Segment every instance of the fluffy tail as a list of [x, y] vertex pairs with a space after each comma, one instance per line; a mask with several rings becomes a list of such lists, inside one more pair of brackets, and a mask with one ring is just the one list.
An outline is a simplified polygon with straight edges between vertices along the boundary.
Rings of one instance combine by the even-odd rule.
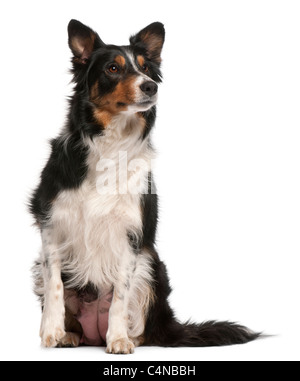
[[183, 326], [184, 335], [187, 335], [188, 339], [187, 340], [192, 346], [194, 342], [198, 342], [198, 346], [216, 346], [238, 344], [242, 344], [251, 341], [255, 340], [260, 334], [252, 331], [246, 327], [241, 325], [230, 322], [209, 321], [198, 325], [194, 324], [189, 325], [189, 324]]
[[146, 321], [144, 336], [144, 340], [145, 345], [153, 345], [169, 347], [193, 347], [220, 346], [246, 343], [259, 337], [261, 333], [256, 333], [244, 326], [234, 323], [226, 321], [208, 321], [200, 324], [190, 323], [189, 322], [182, 324], [176, 319], [167, 299], [171, 291], [166, 270], [164, 264], [158, 260], [154, 265], [153, 269], [155, 276], [155, 301], [150, 308]]
[[163, 328], [163, 332], [156, 332], [156, 335], [151, 337], [151, 344], [156, 345], [170, 347], [198, 347], [221, 346], [246, 343], [250, 341], [254, 340], [260, 336], [260, 333], [256, 333], [241, 325], [225, 321], [209, 321], [198, 324], [194, 324], [188, 323], [182, 324], [173, 319]]

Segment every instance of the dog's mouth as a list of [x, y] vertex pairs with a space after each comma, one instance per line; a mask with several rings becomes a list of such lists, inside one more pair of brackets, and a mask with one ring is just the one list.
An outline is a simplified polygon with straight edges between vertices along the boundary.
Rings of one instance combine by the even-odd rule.
[[158, 100], [157, 94], [154, 95], [150, 97], [148, 96], [141, 97], [137, 97], [132, 103], [124, 103], [118, 102], [118, 106], [121, 106], [127, 109], [124, 110], [125, 113], [135, 113], [148, 111], [150, 109], [157, 103], [157, 98]]
[[135, 105], [136, 106], [139, 108], [145, 109], [147, 110], [153, 106], [157, 103], [157, 94], [151, 97], [147, 97], [147, 99], [143, 99], [136, 102]]
[[148, 100], [150, 101], [145, 101], [136, 103], [137, 106], [144, 107], [151, 106], [155, 104], [155, 102]]
[[152, 97], [147, 97], [147, 99], [138, 100], [132, 103], [118, 102], [117, 101], [117, 106], [120, 107], [126, 107], [144, 109], [148, 109], [155, 105], [157, 102], [157, 97], [156, 95]]

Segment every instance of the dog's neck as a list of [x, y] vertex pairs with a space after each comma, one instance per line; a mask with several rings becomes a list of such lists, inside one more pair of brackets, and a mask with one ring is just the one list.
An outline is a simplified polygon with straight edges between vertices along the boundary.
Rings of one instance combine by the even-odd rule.
[[[111, 123], [105, 128], [100, 136], [84, 139], [89, 148], [88, 163], [89, 168], [96, 169], [99, 165], [99, 161], [108, 160], [108, 166], [111, 165], [117, 167], [126, 165], [127, 167], [132, 160], [140, 160], [142, 167], [146, 166], [149, 170], [151, 166], [151, 160], [155, 157], [150, 142], [150, 136], [143, 138], [144, 131], [146, 122], [142, 115], [138, 114], [127, 114], [123, 113], [113, 118]], [[121, 159], [123, 164], [119, 164]], [[126, 162], [124, 165], [124, 159]]]

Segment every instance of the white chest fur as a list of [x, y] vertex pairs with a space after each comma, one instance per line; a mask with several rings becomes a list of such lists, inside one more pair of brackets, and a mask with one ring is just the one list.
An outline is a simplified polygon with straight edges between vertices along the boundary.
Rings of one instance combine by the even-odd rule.
[[[142, 228], [141, 199], [141, 194], [148, 192], [148, 173], [151, 167], [153, 152], [149, 147], [149, 142], [141, 139], [140, 118], [136, 117], [129, 122], [122, 124], [119, 120], [109, 126], [103, 136], [87, 141], [90, 153], [87, 160], [88, 168], [87, 176], [79, 188], [75, 190], [67, 190], [60, 193], [53, 204], [51, 219], [53, 229], [57, 238], [58, 245], [62, 260], [62, 271], [67, 271], [71, 276], [71, 286], [84, 286], [89, 281], [101, 288], [110, 288], [118, 276], [119, 267], [125, 256], [132, 256], [132, 251], [128, 239], [128, 233], [139, 234]], [[124, 157], [128, 163], [125, 165]]]

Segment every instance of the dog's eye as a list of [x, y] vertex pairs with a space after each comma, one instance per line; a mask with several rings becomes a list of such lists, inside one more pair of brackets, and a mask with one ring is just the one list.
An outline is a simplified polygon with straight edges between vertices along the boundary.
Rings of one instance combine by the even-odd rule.
[[145, 63], [142, 67], [142, 69], [144, 72], [148, 72], [149, 70], [149, 66], [146, 64]]
[[114, 74], [119, 72], [119, 69], [117, 65], [116, 64], [112, 64], [108, 66], [108, 70], [109, 72]]

